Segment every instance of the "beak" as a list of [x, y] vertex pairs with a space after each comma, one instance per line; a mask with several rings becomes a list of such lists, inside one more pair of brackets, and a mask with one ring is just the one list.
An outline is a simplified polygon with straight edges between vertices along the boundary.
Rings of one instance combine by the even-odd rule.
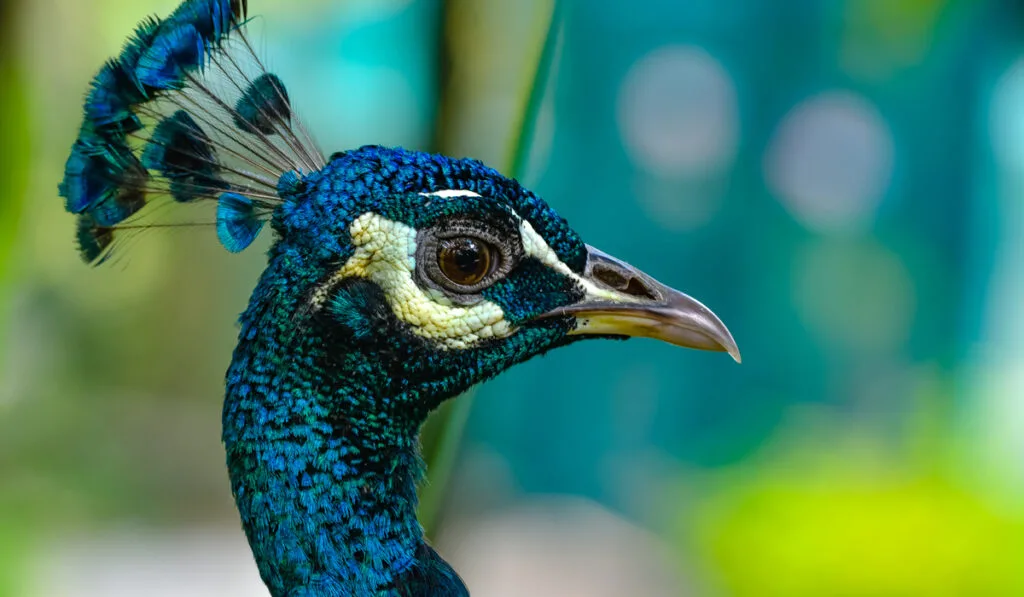
[[705, 350], [727, 352], [738, 364], [742, 360], [737, 345], [728, 329], [714, 313], [694, 298], [660, 283], [636, 268], [588, 245], [588, 260], [582, 281], [587, 293], [581, 302], [556, 308], [539, 317], [568, 316], [575, 317], [577, 325], [570, 335], [614, 335], [655, 338], [678, 346]]

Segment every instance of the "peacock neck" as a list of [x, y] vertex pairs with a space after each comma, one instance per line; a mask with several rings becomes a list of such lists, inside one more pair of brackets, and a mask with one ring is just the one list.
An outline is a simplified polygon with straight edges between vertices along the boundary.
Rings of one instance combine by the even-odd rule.
[[407, 586], [437, 586], [436, 594], [465, 595], [465, 589], [446, 563], [426, 544], [416, 514], [416, 490], [424, 469], [419, 453], [418, 432], [425, 414], [391, 406], [402, 401], [401, 395], [382, 396], [368, 371], [378, 366], [374, 356], [347, 349], [311, 321], [296, 321], [295, 314], [303, 311], [304, 296], [292, 295], [290, 289], [309, 286], [289, 279], [275, 279], [272, 267], [261, 283], [241, 322], [240, 341], [227, 377], [227, 390], [223, 418], [223, 433], [232, 488], [247, 537], [263, 579], [274, 596], [408, 594]]

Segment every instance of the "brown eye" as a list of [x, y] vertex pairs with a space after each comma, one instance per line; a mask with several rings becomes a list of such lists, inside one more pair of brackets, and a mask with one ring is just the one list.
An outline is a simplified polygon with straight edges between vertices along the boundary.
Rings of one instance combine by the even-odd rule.
[[438, 251], [437, 258], [440, 271], [452, 282], [461, 286], [473, 286], [485, 278], [492, 270], [492, 250], [485, 242], [467, 237], [457, 237], [443, 240], [438, 245]]

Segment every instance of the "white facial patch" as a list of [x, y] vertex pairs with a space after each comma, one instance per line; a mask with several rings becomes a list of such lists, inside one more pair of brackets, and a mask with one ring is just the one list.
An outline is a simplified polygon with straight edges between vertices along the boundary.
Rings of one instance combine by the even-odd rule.
[[451, 189], [446, 189], [428, 193], [419, 193], [420, 196], [429, 197], [449, 198], [464, 197], [482, 197], [479, 194], [469, 190]]
[[350, 227], [352, 241], [356, 248], [355, 253], [333, 278], [359, 277], [371, 280], [383, 290], [391, 308], [398, 319], [410, 325], [412, 331], [420, 336], [437, 342], [446, 348], [465, 349], [483, 339], [508, 337], [513, 330], [504, 317], [503, 311], [497, 304], [484, 300], [470, 306], [456, 306], [440, 296], [428, 295], [415, 281], [416, 229], [373, 213], [366, 213], [355, 220]]

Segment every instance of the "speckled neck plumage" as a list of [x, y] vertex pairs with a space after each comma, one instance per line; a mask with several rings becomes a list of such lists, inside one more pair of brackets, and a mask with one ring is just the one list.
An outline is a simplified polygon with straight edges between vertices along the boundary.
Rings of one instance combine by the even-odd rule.
[[233, 492], [261, 574], [273, 595], [373, 595], [378, 593], [460, 595], [466, 592], [454, 572], [426, 545], [416, 515], [416, 486], [424, 473], [418, 450], [418, 429], [428, 410], [391, 409], [388, 404], [408, 404], [410, 396], [390, 395], [385, 369], [402, 355], [370, 354], [307, 308], [308, 297], [294, 289], [309, 287], [308, 280], [295, 280], [282, 265], [295, 255], [278, 254], [271, 263], [258, 289], [258, 297], [242, 318], [241, 340], [228, 376], [224, 416], [224, 439]]

